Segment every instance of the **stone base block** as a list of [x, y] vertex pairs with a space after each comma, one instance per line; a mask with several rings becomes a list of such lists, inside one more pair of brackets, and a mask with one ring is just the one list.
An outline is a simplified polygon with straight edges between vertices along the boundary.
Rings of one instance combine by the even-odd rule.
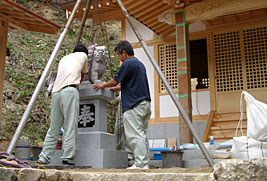
[[103, 149], [116, 150], [116, 140], [115, 135], [109, 133], [101, 132], [80, 132], [78, 133], [77, 144], [77, 150], [90, 149]]
[[[128, 153], [125, 151], [116, 150], [98, 149], [88, 149], [86, 150], [76, 150], [74, 164], [75, 162], [75, 166], [90, 166], [93, 168], [126, 168], [128, 165]], [[52, 156], [51, 161], [49, 165], [62, 165], [60, 157], [62, 156], [62, 150], [56, 150], [53, 157]]]

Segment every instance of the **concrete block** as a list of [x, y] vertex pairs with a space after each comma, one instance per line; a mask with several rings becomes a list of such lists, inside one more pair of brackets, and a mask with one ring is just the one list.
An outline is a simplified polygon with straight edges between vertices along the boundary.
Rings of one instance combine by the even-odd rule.
[[75, 147], [79, 150], [80, 149], [107, 149], [116, 150], [116, 139], [115, 135], [109, 133], [99, 132], [80, 132], [78, 133], [77, 142], [77, 147]]

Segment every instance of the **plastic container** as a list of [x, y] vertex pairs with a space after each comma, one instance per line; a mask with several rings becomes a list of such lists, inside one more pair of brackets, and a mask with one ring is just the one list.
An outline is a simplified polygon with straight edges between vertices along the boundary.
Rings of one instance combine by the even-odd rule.
[[19, 139], [16, 145], [15, 152], [15, 157], [22, 160], [28, 160], [28, 159], [30, 155], [31, 148], [30, 147], [30, 143], [29, 139]]
[[163, 168], [179, 167], [183, 167], [183, 151], [163, 151], [161, 152], [162, 154], [162, 160]]
[[162, 154], [160, 153], [154, 153], [154, 160], [162, 160]]
[[214, 158], [214, 154], [216, 150], [216, 145], [215, 144], [214, 137], [212, 136], [210, 136], [209, 147], [208, 148], [211, 153], [213, 158]]

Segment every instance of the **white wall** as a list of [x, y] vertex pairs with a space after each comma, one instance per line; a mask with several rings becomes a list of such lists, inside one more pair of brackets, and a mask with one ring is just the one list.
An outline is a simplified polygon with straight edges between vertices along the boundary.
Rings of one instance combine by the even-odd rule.
[[[136, 57], [145, 65], [147, 73], [148, 80], [149, 84], [151, 100], [151, 107], [152, 111], [151, 118], [153, 118], [155, 117], [155, 113], [154, 96], [154, 70], [150, 61], [142, 48], [139, 48], [134, 50], [135, 54]], [[153, 46], [150, 46], [149, 49], [151, 52], [152, 54], [153, 52]]]
[[206, 29], [206, 25], [199, 21], [194, 23], [193, 23], [189, 25], [189, 33], [198, 32], [207, 30]]
[[[209, 91], [201, 91], [199, 92], [192, 92], [192, 104], [193, 110], [192, 114], [194, 115], [203, 114], [208, 114], [210, 110], [210, 98]], [[137, 48], [139, 49], [135, 49], [135, 55], [139, 60], [143, 62], [147, 70], [147, 74], [149, 83], [151, 98], [152, 99], [151, 103], [152, 113], [151, 118], [155, 118], [154, 89], [154, 69], [142, 48]], [[163, 96], [160, 96], [160, 116], [163, 117], [174, 117], [179, 115], [178, 111], [176, 107], [168, 94]], [[133, 18], [133, 22], [136, 27], [144, 40], [152, 40], [153, 38], [153, 31], [152, 31], [148, 28]], [[135, 35], [129, 24], [128, 24], [126, 20], [126, 40], [127, 40], [132, 43], [137, 42], [138, 42], [138, 40]], [[200, 22], [192, 23], [189, 27], [190, 32], [194, 32], [201, 31], [205, 30], [206, 28], [204, 24]], [[149, 48], [152, 54], [153, 54], [153, 48], [151, 45]]]
[[[151, 30], [141, 23], [133, 18], [131, 18], [133, 23], [140, 33], [144, 41], [145, 40], [153, 40], [153, 31]], [[134, 42], [138, 42], [138, 40], [132, 29], [126, 20], [126, 40], [132, 43]]]
[[[209, 113], [210, 111], [210, 96], [209, 91], [201, 91], [197, 92], [192, 92], [191, 96], [192, 98], [192, 115], [204, 115]], [[174, 117], [179, 115], [178, 109], [176, 107], [169, 95], [163, 95], [165, 96], [160, 96], [160, 117]]]

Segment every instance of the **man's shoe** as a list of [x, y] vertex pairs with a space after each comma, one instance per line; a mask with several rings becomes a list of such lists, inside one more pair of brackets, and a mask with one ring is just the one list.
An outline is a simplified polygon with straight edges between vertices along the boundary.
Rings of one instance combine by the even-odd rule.
[[40, 165], [48, 165], [50, 163], [46, 162], [43, 162], [43, 161], [39, 159], [36, 163]]
[[76, 165], [74, 163], [69, 160], [62, 160], [62, 164], [65, 165]]
[[149, 166], [147, 165], [142, 166], [144, 167], [138, 167], [134, 165], [132, 165], [132, 166], [127, 168], [127, 169], [132, 170], [136, 169], [137, 170], [142, 170], [149, 169]]

